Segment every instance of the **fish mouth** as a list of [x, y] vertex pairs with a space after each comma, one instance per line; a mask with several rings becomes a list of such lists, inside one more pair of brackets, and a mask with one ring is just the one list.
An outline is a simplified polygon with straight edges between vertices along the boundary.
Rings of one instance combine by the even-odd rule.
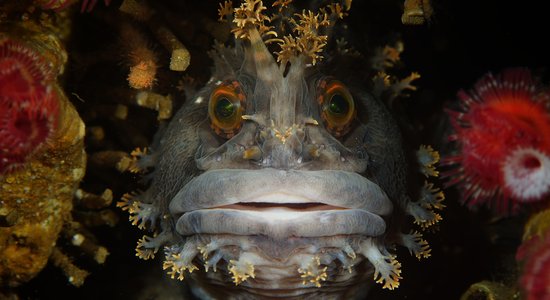
[[250, 211], [267, 212], [277, 210], [292, 212], [318, 211], [329, 210], [336, 210], [345, 209], [347, 208], [320, 203], [281, 203], [259, 202], [245, 203], [247, 202], [237, 202], [239, 203], [225, 205], [211, 208], [212, 209], [230, 209], [246, 211]]
[[176, 231], [183, 236], [203, 234], [261, 235], [277, 239], [296, 237], [310, 238], [343, 235], [360, 235], [372, 237], [382, 235], [386, 229], [385, 217], [391, 214], [393, 208], [392, 203], [380, 187], [366, 178], [355, 173], [335, 170], [309, 171], [268, 169], [254, 170], [226, 169], [208, 171], [193, 179], [177, 193], [170, 205], [170, 211], [176, 220]]

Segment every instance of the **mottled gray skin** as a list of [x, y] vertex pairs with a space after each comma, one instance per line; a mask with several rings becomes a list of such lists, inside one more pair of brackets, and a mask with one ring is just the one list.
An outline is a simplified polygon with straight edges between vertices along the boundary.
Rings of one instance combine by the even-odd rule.
[[[198, 241], [217, 235], [225, 241], [235, 238], [242, 251], [251, 251], [276, 262], [264, 271], [256, 269], [256, 279], [249, 279], [236, 287], [227, 275], [199, 270], [193, 273], [191, 284], [196, 295], [202, 298], [254, 299], [267, 296], [309, 298], [346, 298], [364, 295], [371, 280], [373, 269], [367, 261], [359, 262], [350, 274], [328, 268], [329, 277], [320, 287], [302, 286], [299, 274], [287, 274], [285, 279], [272, 279], [280, 268], [276, 264], [312, 245], [317, 249], [335, 249], [345, 242], [357, 250], [362, 239], [371, 237], [382, 252], [394, 229], [392, 218], [403, 216], [403, 208], [408, 200], [406, 195], [406, 164], [398, 128], [384, 105], [361, 86], [357, 86], [322, 66], [308, 67], [301, 57], [291, 60], [289, 69], [283, 74], [265, 46], [252, 36], [253, 42], [231, 48], [219, 46], [211, 54], [215, 64], [212, 80], [178, 111], [153, 149], [155, 166], [146, 202], [153, 203], [164, 217], [161, 222], [163, 233], [171, 238], [167, 246], [175, 245], [180, 249], [192, 238]], [[240, 131], [230, 139], [221, 138], [211, 129], [208, 117], [208, 102], [211, 94], [218, 84], [227, 80], [238, 80], [246, 96], [246, 114], [254, 117], [244, 120]], [[333, 137], [323, 124], [317, 99], [318, 82], [329, 75], [348, 85], [358, 112], [350, 131], [342, 137]], [[325, 203], [337, 210], [304, 212], [303, 218], [294, 218], [275, 224], [240, 209], [207, 209], [237, 203], [269, 202], [273, 198], [272, 206], [300, 203]], [[255, 146], [261, 148], [261, 158], [243, 159], [243, 151]], [[285, 142], [274, 136], [274, 131], [292, 131]], [[222, 255], [219, 268], [228, 263]], [[311, 148], [318, 150], [319, 155], [311, 156]], [[329, 220], [320, 227], [318, 221]], [[200, 266], [200, 256], [194, 262]], [[288, 200], [280, 197], [288, 193]]]

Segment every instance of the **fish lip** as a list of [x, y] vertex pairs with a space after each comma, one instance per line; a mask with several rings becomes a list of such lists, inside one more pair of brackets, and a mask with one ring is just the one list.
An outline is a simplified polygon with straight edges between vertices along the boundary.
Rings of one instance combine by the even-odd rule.
[[258, 170], [238, 169], [232, 169], [210, 170], [192, 179], [179, 191], [169, 204], [169, 210], [172, 215], [177, 218], [183, 214], [198, 210], [209, 209], [230, 205], [241, 204], [267, 203], [284, 206], [286, 204], [309, 204], [316, 203], [346, 209], [360, 209], [381, 216], [389, 216], [393, 210], [393, 204], [384, 191], [374, 182], [356, 173], [338, 170], [320, 170], [316, 171], [294, 170], [283, 170], [267, 168]]
[[324, 237], [342, 235], [360, 235], [374, 237], [384, 234], [386, 228], [386, 224], [383, 218], [370, 212], [358, 209], [329, 210], [317, 211], [295, 211], [291, 213], [287, 210], [275, 211], [256, 211], [216, 208], [196, 210], [182, 215], [176, 222], [176, 231], [183, 236], [188, 236], [196, 234], [220, 234], [243, 235], [259, 235], [268, 236], [275, 239], [281, 239], [293, 237], [306, 238]]
[[357, 234], [368, 236], [378, 236], [384, 233], [386, 229], [385, 217], [390, 215], [394, 207], [387, 195], [377, 184], [358, 174], [339, 170], [304, 171], [298, 170], [282, 170], [266, 168], [257, 170], [227, 169], [207, 171], [189, 182], [178, 192], [169, 205], [170, 212], [176, 221], [176, 231], [183, 236], [204, 234], [266, 235], [279, 238], [295, 236], [300, 237], [317, 237], [338, 235]]

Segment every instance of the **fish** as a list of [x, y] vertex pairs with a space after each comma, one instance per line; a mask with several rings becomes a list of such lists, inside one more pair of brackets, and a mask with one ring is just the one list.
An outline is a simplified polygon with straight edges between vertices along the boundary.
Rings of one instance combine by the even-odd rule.
[[[281, 297], [289, 299], [364, 299], [376, 282], [391, 290], [397, 288], [402, 277], [401, 267], [394, 250], [395, 245], [405, 246], [418, 259], [430, 257], [431, 250], [421, 231], [439, 222], [444, 193], [426, 179], [437, 176], [435, 165], [439, 159], [437, 152], [427, 145], [412, 153], [403, 142], [400, 129], [387, 104], [381, 98], [382, 90], [393, 91], [387, 76], [373, 69], [364, 71], [380, 75], [371, 85], [359, 84], [343, 74], [357, 56], [350, 51], [339, 60], [336, 56], [324, 59], [323, 48], [329, 41], [328, 31], [351, 7], [346, 4], [331, 4], [315, 12], [305, 10], [296, 14], [279, 14], [279, 24], [293, 24], [287, 35], [282, 34], [283, 26], [270, 26], [275, 19], [260, 0], [246, 0], [234, 9], [229, 1], [220, 6], [219, 14], [234, 24], [235, 45], [231, 46], [216, 44], [210, 54], [214, 64], [211, 78], [205, 86], [185, 102], [166, 127], [157, 133], [155, 140], [147, 151], [134, 151], [135, 170], [140, 170], [149, 186], [143, 193], [127, 193], [117, 205], [129, 213], [132, 224], [154, 233], [138, 240], [136, 251], [139, 258], [152, 259], [162, 249], [164, 256], [163, 267], [171, 278], [185, 281], [194, 295], [201, 299], [262, 299], [268, 297]], [[416, 186], [409, 180], [411, 172], [426, 180], [424, 185]], [[419, 198], [413, 201], [408, 192], [413, 185]], [[273, 43], [280, 45], [280, 51], [274, 53], [267, 47]], [[282, 10], [287, 9], [287, 1], [275, 1]]]

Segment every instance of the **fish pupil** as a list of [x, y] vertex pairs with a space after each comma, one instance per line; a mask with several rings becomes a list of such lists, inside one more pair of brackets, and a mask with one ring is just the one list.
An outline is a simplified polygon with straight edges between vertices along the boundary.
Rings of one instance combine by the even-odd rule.
[[343, 96], [339, 94], [334, 94], [331, 98], [328, 108], [331, 113], [339, 115], [342, 115], [347, 113], [349, 109], [349, 105], [347, 100]]
[[231, 117], [234, 114], [235, 110], [235, 106], [228, 98], [224, 97], [217, 102], [215, 111], [217, 116], [223, 119]]

